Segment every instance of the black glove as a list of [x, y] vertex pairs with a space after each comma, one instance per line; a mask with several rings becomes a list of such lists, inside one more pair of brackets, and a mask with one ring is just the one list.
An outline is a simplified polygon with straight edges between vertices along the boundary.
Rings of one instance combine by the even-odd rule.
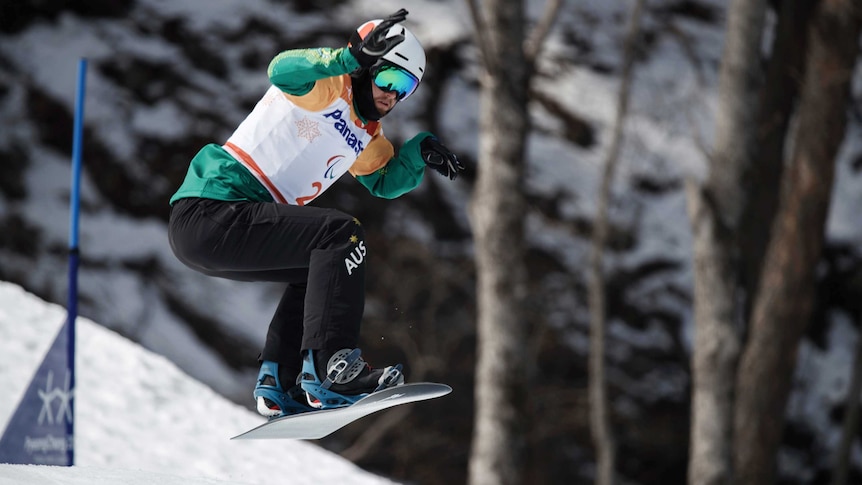
[[404, 41], [404, 35], [400, 34], [387, 38], [390, 28], [397, 23], [404, 21], [409, 12], [403, 8], [386, 18], [362, 39], [355, 42], [351, 41], [350, 48], [351, 54], [355, 57], [362, 67], [370, 67], [376, 63], [378, 59], [387, 53], [395, 46]]
[[462, 163], [458, 160], [457, 156], [448, 149], [434, 136], [428, 136], [420, 142], [421, 155], [427, 166], [446, 176], [451, 180], [455, 180], [459, 172], [466, 170]]

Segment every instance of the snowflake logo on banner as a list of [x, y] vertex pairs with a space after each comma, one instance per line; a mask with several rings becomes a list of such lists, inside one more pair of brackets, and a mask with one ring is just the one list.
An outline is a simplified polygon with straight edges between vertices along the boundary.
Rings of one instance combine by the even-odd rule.
[[319, 123], [311, 120], [306, 117], [296, 122], [299, 137], [306, 139], [310, 142], [313, 142], [321, 133], [319, 129]]

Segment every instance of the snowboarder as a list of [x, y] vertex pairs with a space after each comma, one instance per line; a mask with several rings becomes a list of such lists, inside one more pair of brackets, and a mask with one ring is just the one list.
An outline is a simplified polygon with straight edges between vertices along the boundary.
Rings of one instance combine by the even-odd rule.
[[307, 206], [347, 171], [376, 197], [395, 198], [419, 186], [427, 166], [454, 180], [464, 165], [431, 133], [423, 132], [406, 141], [397, 152], [383, 134], [380, 120], [416, 90], [425, 70], [425, 52], [416, 37], [401, 24], [408, 12], [402, 9], [385, 19], [364, 22], [352, 35], [346, 48], [295, 49], [282, 52], [271, 61], [267, 72], [272, 85], [224, 145], [208, 144], [194, 157], [182, 185], [171, 199], [169, 241], [177, 258], [191, 268], [208, 275], [243, 281], [274, 281], [288, 284], [270, 324], [260, 360], [261, 366], [254, 395], [259, 413], [269, 418], [317, 409], [345, 406], [374, 391], [405, 382], [399, 365], [373, 369], [364, 362], [357, 347], [364, 304], [364, 279], [368, 248], [360, 221], [337, 210]]

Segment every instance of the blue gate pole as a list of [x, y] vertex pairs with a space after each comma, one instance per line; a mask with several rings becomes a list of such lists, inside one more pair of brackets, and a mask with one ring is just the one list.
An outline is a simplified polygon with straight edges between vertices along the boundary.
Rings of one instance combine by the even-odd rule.
[[[80, 182], [82, 167], [82, 158], [85, 91], [87, 63], [86, 58], [81, 58], [78, 67], [78, 79], [74, 120], [72, 156], [72, 171], [70, 204], [71, 208], [69, 256], [69, 283], [68, 287], [67, 344], [67, 367], [69, 374], [69, 388], [74, 393], [75, 385], [75, 329], [76, 325], [78, 296], [77, 291], [79, 256], [78, 238], [79, 228]], [[66, 421], [66, 435], [69, 442], [67, 448], [69, 466], [74, 465], [74, 398], [69, 401], [69, 410], [73, 419]]]

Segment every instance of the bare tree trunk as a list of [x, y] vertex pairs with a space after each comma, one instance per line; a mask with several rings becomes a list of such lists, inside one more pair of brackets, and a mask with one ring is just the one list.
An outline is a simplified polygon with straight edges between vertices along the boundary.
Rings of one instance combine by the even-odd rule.
[[716, 216], [705, 195], [692, 181], [687, 181], [686, 188], [689, 214], [694, 235], [694, 300], [695, 330], [694, 351], [692, 359], [692, 415], [688, 480], [690, 485], [720, 485], [729, 483], [732, 474], [730, 449], [732, 418], [733, 385], [740, 348], [740, 337], [736, 322], [734, 303], [736, 297], [731, 254], [717, 242]]
[[738, 308], [739, 257], [736, 251], [742, 210], [745, 205], [744, 180], [752, 162], [756, 139], [757, 99], [760, 75], [760, 48], [766, 8], [764, 0], [732, 0], [728, 12], [728, 25], [719, 81], [719, 102], [716, 124], [715, 150], [709, 164], [709, 173], [703, 186], [692, 180], [687, 181], [686, 189], [694, 242], [694, 299], [695, 337], [692, 367], [693, 386], [691, 444], [688, 478], [691, 484], [728, 484], [733, 477], [731, 448], [735, 375], [741, 346], [741, 313]]
[[527, 95], [529, 72], [522, 45], [524, 37], [524, 11], [522, 1], [486, 0], [484, 4], [485, 17], [475, 19], [483, 25], [480, 40], [484, 64], [481, 74], [479, 156], [479, 169], [471, 214], [476, 247], [478, 298], [478, 357], [476, 379], [476, 416], [468, 478], [472, 485], [522, 484], [525, 475], [526, 421], [526, 382], [527, 318], [523, 309], [526, 296], [526, 284], [523, 181], [526, 134], [529, 130]]
[[635, 0], [625, 40], [622, 79], [617, 105], [617, 110], [614, 128], [599, 192], [590, 259], [590, 265], [592, 280], [589, 286], [589, 302], [591, 318], [591, 333], [589, 363], [589, 395], [591, 415], [590, 424], [595, 449], [597, 466], [596, 485], [612, 485], [615, 481], [616, 445], [611, 423], [605, 369], [606, 301], [603, 267], [603, 254], [606, 244], [608, 229], [608, 210], [611, 188], [622, 142], [623, 125], [627, 113], [637, 41], [639, 34], [640, 20], [644, 0]]
[[740, 363], [735, 419], [735, 462], [738, 484], [774, 483], [776, 457], [782, 435], [786, 403], [790, 390], [798, 345], [811, 314], [814, 298], [815, 269], [820, 258], [834, 175], [835, 157], [845, 134], [847, 109], [853, 70], [859, 50], [859, 38], [862, 25], [862, 5], [856, 0], [822, 0], [816, 9], [810, 32], [808, 60], [798, 111], [796, 146], [788, 168], [777, 216], [763, 266], [758, 296], [753, 309], [749, 340]]
[[755, 299], [767, 245], [770, 238], [771, 224], [777, 212], [785, 155], [788, 128], [798, 99], [799, 88], [805, 67], [809, 20], [817, 0], [782, 1], [777, 7], [778, 17], [764, 84], [760, 94], [760, 111], [757, 131], [758, 141], [758, 155], [745, 186], [749, 199], [747, 207], [743, 211], [740, 233], [740, 255], [742, 259], [742, 281], [745, 321], [749, 320]]

